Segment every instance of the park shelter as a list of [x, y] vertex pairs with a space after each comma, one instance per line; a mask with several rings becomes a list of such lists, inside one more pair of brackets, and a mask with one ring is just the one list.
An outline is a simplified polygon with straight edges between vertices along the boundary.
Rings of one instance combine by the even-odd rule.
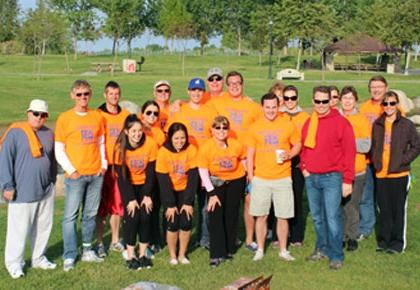
[[[394, 50], [380, 41], [366, 34], [358, 33], [349, 36], [343, 39], [326, 46], [324, 50], [324, 58], [326, 62], [326, 66], [328, 70], [344, 69], [345, 70], [373, 70], [377, 71], [381, 70], [385, 70], [389, 58], [387, 54], [394, 52]], [[364, 64], [361, 60], [361, 55], [368, 55], [371, 54], [376, 54], [376, 64]], [[344, 62], [334, 62], [334, 56], [338, 54], [345, 56]], [[350, 56], [357, 56], [357, 62], [352, 61]]]

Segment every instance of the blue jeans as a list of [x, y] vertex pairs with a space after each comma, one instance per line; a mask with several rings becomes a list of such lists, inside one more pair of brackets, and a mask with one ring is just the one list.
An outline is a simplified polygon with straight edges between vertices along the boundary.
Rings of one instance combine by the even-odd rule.
[[312, 215], [315, 231], [317, 236], [316, 243], [316, 249], [329, 257], [330, 261], [344, 261], [344, 255], [342, 247], [343, 235], [343, 229], [341, 207], [340, 207], [342, 196], [342, 174], [334, 171], [333, 173], [319, 174], [312, 174], [305, 179], [310, 210]]
[[208, 230], [209, 221], [209, 217], [207, 209], [207, 193], [205, 189], [201, 187], [198, 191], [198, 205], [199, 213], [198, 230], [199, 228], [198, 235], [198, 239], [200, 246], [205, 247], [209, 247], [210, 241], [209, 228]]
[[79, 210], [82, 204], [82, 219], [81, 223], [82, 241], [86, 246], [91, 244], [96, 225], [95, 221], [100, 201], [102, 182], [103, 184], [103, 176], [83, 175], [76, 179], [65, 178], [65, 187], [66, 193], [65, 197], [64, 216], [62, 222], [62, 226], [64, 249], [63, 259], [76, 259], [77, 255], [77, 239], [76, 224], [79, 213]]
[[368, 165], [366, 171], [366, 178], [362, 196], [360, 203], [360, 215], [359, 230], [359, 234], [363, 234], [365, 237], [371, 234], [376, 221], [374, 199], [374, 170], [372, 165]]

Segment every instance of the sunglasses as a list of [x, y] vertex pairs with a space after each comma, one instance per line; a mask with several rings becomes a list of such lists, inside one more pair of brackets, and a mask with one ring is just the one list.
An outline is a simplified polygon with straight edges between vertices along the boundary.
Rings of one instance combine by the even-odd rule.
[[157, 89], [156, 92], [161, 93], [169, 93], [170, 91], [170, 89]]
[[331, 97], [335, 99], [338, 99], [340, 97], [337, 95], [332, 95]]
[[159, 112], [157, 111], [147, 111], [146, 110], [145, 115], [149, 116], [153, 114], [156, 118], [157, 117], [159, 116]]
[[226, 131], [230, 129], [226, 126], [215, 126], [214, 129], [217, 130], [222, 130]]
[[219, 81], [223, 80], [223, 77], [219, 76], [215, 76], [208, 78], [208, 81], [211, 82]]
[[392, 101], [390, 102], [382, 102], [382, 106], [386, 107], [387, 106], [393, 106], [397, 105], [397, 102], [396, 101]]
[[32, 111], [32, 115], [35, 117], [47, 118], [48, 117], [48, 113], [35, 111]]
[[294, 96], [286, 97], [288, 96], [283, 96], [284, 101], [291, 101], [289, 100], [294, 101], [296, 101], [298, 98], [298, 96]]
[[315, 104], [327, 104], [331, 101], [329, 100], [319, 100], [315, 99], [313, 100]]
[[92, 93], [88, 92], [84, 92], [82, 93], [78, 93], [74, 94], [77, 96], [75, 97], [88, 96]]

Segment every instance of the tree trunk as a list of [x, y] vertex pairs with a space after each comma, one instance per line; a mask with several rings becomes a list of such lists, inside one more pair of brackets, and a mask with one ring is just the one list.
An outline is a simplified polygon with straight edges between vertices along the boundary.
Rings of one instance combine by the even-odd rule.
[[42, 47], [41, 54], [44, 55], [45, 55], [46, 49], [46, 39], [43, 39], [42, 42]]
[[287, 56], [288, 54], [288, 48], [286, 44], [283, 48], [283, 56]]
[[182, 75], [184, 78], [185, 74], [185, 56], [186, 44], [183, 45], [182, 58]]
[[259, 57], [259, 66], [263, 65], [262, 64], [262, 53], [260, 50], [258, 55]]
[[127, 39], [127, 50], [128, 58], [131, 58], [132, 54], [132, 49], [131, 45], [132, 39], [131, 37]]
[[117, 48], [118, 36], [115, 35], [113, 39], [112, 55], [113, 56], [115, 56]]
[[237, 30], [238, 40], [238, 56], [241, 56], [242, 53], [241, 48], [241, 43], [242, 45], [241, 41], [242, 43], [241, 30], [239, 26]]
[[405, 51], [405, 63], [404, 74], [407, 75], [408, 75], [409, 64], [410, 60], [410, 53], [409, 48], [406, 48]]
[[298, 53], [296, 66], [296, 70], [299, 70], [300, 68], [300, 62], [303, 46], [303, 44], [301, 40], [299, 40], [298, 49]]
[[200, 56], [203, 56], [204, 54], [204, 49], [205, 45], [202, 43], [200, 43]]
[[73, 36], [73, 48], [74, 52], [73, 59], [76, 60], [77, 60], [78, 54], [77, 38], [76, 36]]
[[323, 83], [325, 80], [325, 57], [324, 50], [321, 50], [321, 79]]

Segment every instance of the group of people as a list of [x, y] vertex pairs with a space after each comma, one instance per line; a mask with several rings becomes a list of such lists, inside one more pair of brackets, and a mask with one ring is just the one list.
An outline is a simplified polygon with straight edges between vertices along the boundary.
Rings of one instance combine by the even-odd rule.
[[[219, 67], [209, 69], [206, 81], [200, 78], [192, 78], [187, 86], [188, 101], [176, 100], [170, 103], [172, 88], [167, 80], [155, 82], [153, 100], [146, 101], [137, 114], [130, 113], [119, 105], [121, 88], [114, 80], [107, 83], [104, 90], [105, 103], [95, 110], [89, 107], [93, 89], [86, 80], [75, 81], [69, 92], [75, 106], [58, 116], [54, 133], [44, 125], [48, 115], [48, 102], [38, 99], [32, 100], [27, 110], [27, 121], [13, 123], [1, 139], [0, 158], [0, 188], [9, 204], [5, 257], [5, 264], [12, 278], [23, 277], [25, 241], [29, 232], [31, 237], [32, 268], [53, 269], [57, 266], [46, 258], [45, 251], [51, 230], [54, 205], [54, 187], [58, 163], [65, 172], [65, 199], [62, 223], [64, 272], [73, 270], [78, 256], [76, 224], [80, 213], [82, 241], [81, 262], [102, 262], [108, 253], [102, 238], [108, 215], [111, 232], [109, 251], [123, 252], [128, 269], [151, 268], [153, 257], [166, 243], [171, 265], [189, 264], [188, 251], [194, 217], [198, 217], [197, 228], [199, 245], [209, 250], [210, 266], [217, 267], [224, 261], [232, 259], [239, 246], [238, 227], [242, 201], [245, 233], [245, 247], [254, 253], [253, 261], [264, 259], [266, 239], [269, 232], [279, 252], [279, 258], [286, 261], [295, 260], [288, 248], [302, 246], [304, 239], [303, 191], [305, 186], [316, 235], [314, 251], [306, 260], [316, 261], [328, 258], [330, 269], [341, 269], [344, 259], [343, 244], [350, 251], [357, 250], [358, 242], [372, 233], [375, 222], [375, 194], [379, 213], [376, 250], [394, 254], [405, 250], [406, 209], [410, 164], [420, 153], [420, 141], [414, 125], [407, 119], [399, 106], [398, 95], [388, 89], [387, 81], [381, 76], [371, 77], [368, 87], [372, 98], [357, 108], [358, 94], [353, 86], [345, 86], [340, 92], [337, 87], [316, 86], [312, 95], [313, 111], [311, 116], [299, 106], [299, 93], [295, 86], [276, 83], [261, 98], [260, 105], [244, 95], [244, 78], [238, 71], [232, 71], [225, 76]], [[195, 200], [197, 204], [198, 213], [194, 213]], [[119, 234], [122, 219], [122, 240]], [[97, 245], [93, 246], [95, 230]]]

